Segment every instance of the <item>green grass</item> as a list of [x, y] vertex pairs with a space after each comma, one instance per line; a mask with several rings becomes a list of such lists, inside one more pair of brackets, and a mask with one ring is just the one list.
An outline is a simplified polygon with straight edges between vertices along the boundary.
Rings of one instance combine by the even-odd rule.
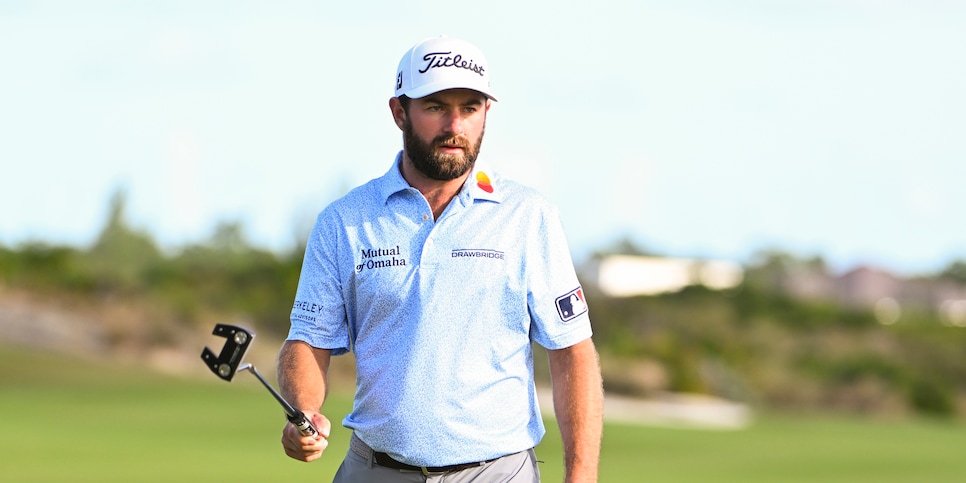
[[[348, 432], [337, 425], [352, 403], [347, 393], [333, 393], [325, 411], [336, 424], [326, 456], [308, 465], [286, 458], [278, 442], [283, 419], [277, 404], [251, 375], [241, 375], [230, 384], [211, 377], [174, 377], [141, 370], [134, 366], [71, 359], [35, 351], [0, 347], [0, 481], [32, 482], [123, 481], [330, 481], [347, 448]], [[800, 417], [764, 417], [744, 431], [721, 431], [606, 425], [600, 480], [604, 482], [698, 482], [717, 481], [814, 482], [944, 482], [963, 481], [966, 470], [966, 427], [959, 422], [920, 420], [889, 422], [814, 416]], [[562, 481], [560, 439], [551, 420], [547, 437], [538, 450], [544, 482]]]

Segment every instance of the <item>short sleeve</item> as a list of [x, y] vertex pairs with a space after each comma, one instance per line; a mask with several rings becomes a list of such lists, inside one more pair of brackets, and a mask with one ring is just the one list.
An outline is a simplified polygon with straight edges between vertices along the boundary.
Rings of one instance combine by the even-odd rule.
[[334, 355], [345, 354], [350, 348], [350, 337], [345, 305], [337, 260], [340, 234], [335, 228], [340, 225], [329, 219], [332, 215], [330, 211], [322, 211], [308, 239], [295, 300], [290, 317], [291, 325], [287, 339], [303, 341], [316, 348], [332, 349]]
[[528, 306], [531, 318], [531, 339], [548, 349], [560, 349], [568, 347], [591, 337], [592, 332], [586, 299], [575, 272], [572, 259], [558, 212], [553, 206], [547, 205], [541, 212], [536, 229], [536, 234], [528, 244], [527, 253], [528, 261], [527, 266]]

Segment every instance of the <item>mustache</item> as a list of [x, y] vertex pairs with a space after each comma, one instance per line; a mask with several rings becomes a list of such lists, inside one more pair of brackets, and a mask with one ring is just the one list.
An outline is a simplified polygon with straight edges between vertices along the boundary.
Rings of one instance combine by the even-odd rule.
[[449, 136], [443, 135], [435, 138], [432, 143], [433, 148], [440, 147], [444, 145], [456, 146], [468, 151], [471, 147], [470, 142], [466, 138], [453, 136]]

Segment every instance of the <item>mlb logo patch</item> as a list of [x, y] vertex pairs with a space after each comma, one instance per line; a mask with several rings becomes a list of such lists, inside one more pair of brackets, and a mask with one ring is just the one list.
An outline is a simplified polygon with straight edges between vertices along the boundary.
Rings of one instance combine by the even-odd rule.
[[579, 287], [561, 296], [556, 299], [556, 306], [561, 319], [565, 322], [569, 321], [584, 313], [588, 310], [581, 287]]

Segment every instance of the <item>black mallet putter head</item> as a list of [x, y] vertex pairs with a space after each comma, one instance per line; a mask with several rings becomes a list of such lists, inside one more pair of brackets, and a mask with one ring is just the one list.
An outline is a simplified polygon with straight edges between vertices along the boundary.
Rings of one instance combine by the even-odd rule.
[[252, 364], [246, 363], [242, 364], [242, 360], [255, 336], [254, 332], [241, 327], [224, 324], [216, 324], [212, 334], [226, 338], [226, 343], [217, 357], [208, 347], [204, 347], [201, 357], [212, 372], [223, 380], [230, 381], [239, 370], [248, 371], [255, 375], [264, 386], [282, 406], [288, 420], [299, 430], [301, 435], [319, 437], [318, 431], [306, 417], [303, 412], [293, 407], [266, 381]]
[[223, 380], [231, 381], [235, 374], [243, 358], [255, 336], [253, 332], [241, 327], [224, 324], [217, 324], [212, 333], [218, 336], [226, 338], [226, 342], [218, 356], [206, 346], [202, 352], [201, 356], [210, 370]]

